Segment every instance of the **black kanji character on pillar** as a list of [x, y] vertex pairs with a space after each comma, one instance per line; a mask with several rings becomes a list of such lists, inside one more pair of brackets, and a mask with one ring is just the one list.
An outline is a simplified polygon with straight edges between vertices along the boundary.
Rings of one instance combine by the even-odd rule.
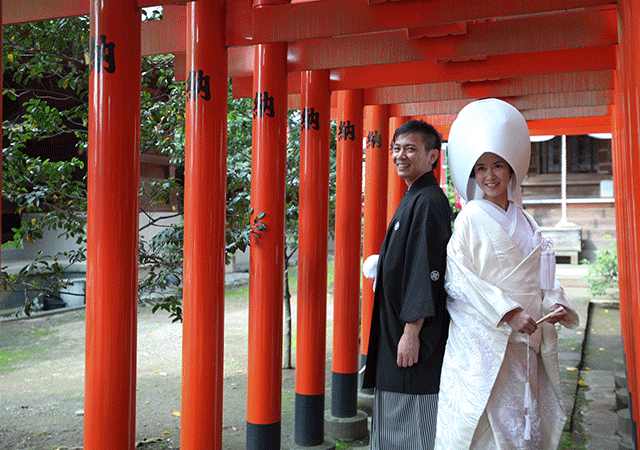
[[348, 121], [340, 121], [338, 127], [338, 131], [337, 140], [348, 140], [355, 141], [355, 125], [350, 123], [352, 122]]
[[90, 60], [90, 70], [97, 68], [98, 71], [103, 68], [108, 73], [114, 73], [116, 69], [115, 56], [115, 43], [111, 42], [107, 43], [107, 39], [106, 35], [101, 35], [97, 38], [94, 38], [94, 44], [91, 49]]
[[368, 136], [367, 134], [366, 147], [369, 148], [381, 148], [382, 142], [382, 136], [377, 130], [375, 131], [369, 131]]
[[270, 117], [275, 117], [274, 102], [274, 97], [270, 96], [266, 90], [264, 93], [256, 93], [253, 102], [253, 118], [266, 116]]
[[311, 108], [309, 109], [305, 108], [302, 113], [301, 118], [301, 130], [309, 129], [313, 128], [315, 130], [319, 130], [319, 123], [320, 125], [319, 116], [319, 112], [315, 112], [315, 108]]
[[194, 98], [197, 101], [199, 97], [206, 101], [211, 100], [210, 85], [210, 77], [203, 74], [203, 70], [198, 70], [197, 72], [193, 71], [190, 71], [189, 76], [187, 80], [186, 87], [186, 92], [187, 100], [190, 100], [192, 96], [192, 93], [195, 93]]

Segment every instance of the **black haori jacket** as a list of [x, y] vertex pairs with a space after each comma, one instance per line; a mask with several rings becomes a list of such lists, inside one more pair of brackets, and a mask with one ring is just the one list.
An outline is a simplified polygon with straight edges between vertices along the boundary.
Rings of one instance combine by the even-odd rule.
[[[375, 388], [387, 391], [411, 394], [434, 394], [439, 392], [440, 374], [448, 331], [449, 317], [446, 308], [446, 294], [444, 288], [447, 243], [451, 235], [451, 211], [449, 203], [431, 171], [417, 179], [404, 195], [390, 223], [380, 252], [369, 343], [363, 382], [363, 388]], [[420, 334], [420, 352], [417, 364], [407, 368], [397, 367], [397, 348], [406, 323], [410, 323], [425, 317]]]

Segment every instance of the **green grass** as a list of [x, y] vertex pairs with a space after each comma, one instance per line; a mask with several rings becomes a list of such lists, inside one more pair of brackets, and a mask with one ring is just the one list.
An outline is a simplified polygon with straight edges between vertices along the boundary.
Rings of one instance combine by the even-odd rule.
[[[298, 281], [298, 266], [293, 266], [288, 268], [289, 276], [289, 283], [292, 296], [297, 293]], [[235, 289], [231, 288], [226, 290], [226, 296], [241, 297], [248, 297], [249, 293], [249, 289], [248, 286], [242, 286]], [[335, 271], [334, 260], [329, 260], [327, 267], [327, 282], [328, 288], [331, 287], [335, 279]]]
[[0, 370], [6, 370], [10, 369], [10, 365], [22, 360], [27, 360], [37, 352], [36, 350], [27, 350], [19, 352], [13, 352], [5, 350], [0, 349]]
[[226, 295], [241, 297], [248, 297], [249, 292], [249, 288], [247, 287], [240, 287], [236, 289], [230, 289], [226, 290]]
[[47, 330], [33, 329], [33, 335], [38, 336], [46, 336], [51, 334], [53, 333], [49, 330]]
[[559, 450], [584, 450], [585, 446], [582, 438], [578, 439], [574, 439], [570, 432], [564, 431], [562, 435], [560, 443]]
[[341, 441], [337, 440], [335, 443], [336, 445], [336, 450], [347, 449], [349, 449], [355, 447], [361, 447], [365, 445], [367, 440], [365, 439], [359, 439], [361, 440], [347, 441]]
[[[584, 450], [588, 437], [585, 432], [583, 424], [583, 419], [581, 411], [586, 403], [585, 393], [586, 387], [580, 386], [577, 391], [575, 401], [576, 402], [573, 420], [573, 422], [571, 417], [568, 417], [563, 432], [558, 450]], [[579, 376], [579, 372], [576, 371], [569, 374], [566, 378], [576, 378], [576, 383], [583, 381], [581, 376]], [[570, 411], [568, 413], [570, 416]]]
[[329, 262], [328, 260], [327, 273], [327, 280], [329, 286], [333, 283], [334, 283], [335, 273], [335, 267], [334, 260], [330, 260]]
[[574, 348], [578, 349], [582, 346], [583, 342], [583, 339], [573, 339], [571, 340], [567, 339], [563, 339], [558, 341], [558, 347], [561, 348]]

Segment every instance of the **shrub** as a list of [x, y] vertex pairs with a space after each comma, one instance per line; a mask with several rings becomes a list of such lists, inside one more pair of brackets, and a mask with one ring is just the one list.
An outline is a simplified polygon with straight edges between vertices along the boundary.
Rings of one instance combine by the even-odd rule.
[[[615, 241], [612, 241], [608, 248], [598, 248], [596, 251], [596, 260], [592, 263], [587, 260], [581, 260], [590, 266], [586, 278], [588, 281], [590, 293], [595, 296], [605, 294], [607, 289], [612, 288], [617, 288], [618, 284], [618, 270], [617, 249], [615, 245]], [[606, 238], [611, 240], [611, 236], [607, 235]]]

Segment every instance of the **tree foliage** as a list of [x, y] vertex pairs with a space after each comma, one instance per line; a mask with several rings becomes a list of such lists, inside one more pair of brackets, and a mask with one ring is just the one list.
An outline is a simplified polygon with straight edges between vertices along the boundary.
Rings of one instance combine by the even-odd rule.
[[[581, 262], [588, 265], [588, 272], [585, 278], [588, 280], [589, 290], [593, 296], [601, 296], [606, 294], [608, 289], [618, 289], [618, 267], [617, 248], [613, 240], [606, 248], [598, 248], [595, 254], [596, 256], [595, 261], [591, 262], [585, 258]], [[605, 239], [611, 239], [611, 235], [606, 235]]]
[[[24, 291], [26, 295], [25, 312], [29, 313], [43, 293], [60, 291], [69, 282], [64, 278], [70, 266], [86, 260], [86, 164], [89, 80], [89, 17], [73, 17], [44, 22], [5, 26], [3, 30], [4, 83], [2, 187], [4, 200], [13, 205], [17, 214], [29, 218], [13, 229], [13, 239], [4, 245], [19, 247], [25, 242], [31, 243], [43, 237], [45, 230], [53, 230], [62, 238], [76, 242], [76, 249], [49, 255], [41, 254], [33, 261], [12, 274], [3, 266], [2, 281], [4, 290]], [[181, 295], [183, 226], [181, 221], [184, 154], [185, 83], [175, 81], [173, 55], [156, 55], [142, 58], [141, 125], [141, 153], [164, 155], [175, 168], [175, 175], [158, 179], [146, 179], [140, 186], [142, 213], [148, 219], [143, 227], [160, 227], [161, 231], [139, 241], [139, 260], [141, 267], [148, 268], [140, 277], [139, 292], [141, 297], [160, 292], [156, 307], [168, 310], [178, 321], [181, 317]], [[249, 215], [251, 116], [251, 101], [229, 99], [227, 226], [227, 254], [245, 250], [249, 242]], [[159, 214], [150, 211], [154, 206], [166, 205], [172, 196], [179, 196], [173, 211]], [[149, 20], [158, 19], [162, 13], [150, 13]]]
[[[90, 50], [89, 17], [73, 17], [44, 22], [5, 26], [3, 34], [4, 82], [2, 187], [3, 199], [11, 204], [23, 219], [13, 230], [13, 238], [3, 245], [16, 247], [42, 239], [46, 229], [55, 232], [60, 238], [75, 242], [73, 249], [51, 254], [39, 254], [35, 260], [10, 273], [5, 265], [2, 269], [3, 289], [24, 292], [26, 297], [25, 312], [29, 313], [44, 293], [61, 291], [68, 283], [67, 275], [71, 266], [86, 261], [86, 173]], [[142, 59], [141, 126], [141, 154], [163, 155], [175, 169], [170, 177], [143, 179], [140, 186], [142, 225], [139, 246], [139, 263], [142, 270], [139, 282], [139, 297], [144, 298], [154, 297], [154, 309], [167, 310], [175, 320], [181, 320], [182, 312], [181, 282], [182, 276], [184, 230], [182, 220], [183, 210], [185, 83], [174, 80], [174, 55], [151, 55]], [[228, 106], [227, 213], [226, 246], [227, 257], [248, 248], [250, 235], [266, 230], [258, 215], [254, 223], [250, 221], [252, 99], [233, 99], [229, 89]], [[287, 153], [286, 262], [288, 266], [298, 246], [298, 200], [300, 149], [300, 112], [290, 112], [290, 138]], [[177, 197], [172, 211], [154, 214], [153, 209], [170, 203]], [[331, 176], [335, 177], [335, 128], [331, 150]], [[331, 178], [330, 211], [333, 211], [335, 178]], [[146, 20], [157, 20], [162, 12], [154, 11], [147, 14]], [[160, 230], [145, 238], [149, 226]], [[333, 214], [328, 230], [333, 231]]]

